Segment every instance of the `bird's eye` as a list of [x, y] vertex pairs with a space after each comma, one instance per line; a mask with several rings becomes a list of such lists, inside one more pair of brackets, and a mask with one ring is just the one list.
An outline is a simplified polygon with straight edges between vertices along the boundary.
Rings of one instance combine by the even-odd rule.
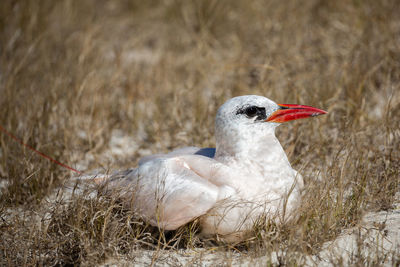
[[249, 106], [251, 107], [247, 107], [245, 110], [245, 114], [249, 117], [253, 117], [256, 116], [258, 112], [258, 108], [254, 106]]

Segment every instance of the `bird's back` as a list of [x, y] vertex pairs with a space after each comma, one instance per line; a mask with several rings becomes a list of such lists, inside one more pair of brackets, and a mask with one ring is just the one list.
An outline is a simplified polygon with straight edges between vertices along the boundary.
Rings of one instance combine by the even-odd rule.
[[179, 156], [188, 155], [199, 155], [204, 156], [210, 158], [214, 158], [215, 154], [215, 148], [208, 148], [188, 147], [183, 147], [185, 148], [180, 148], [172, 151], [172, 152], [165, 154], [157, 154], [146, 156], [140, 159], [139, 162], [139, 166], [145, 163], [153, 160], [162, 158], [164, 159], [171, 158]]

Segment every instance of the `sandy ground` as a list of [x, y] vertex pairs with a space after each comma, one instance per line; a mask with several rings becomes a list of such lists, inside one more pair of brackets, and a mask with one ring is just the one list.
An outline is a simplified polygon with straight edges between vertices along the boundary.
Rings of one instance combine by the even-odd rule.
[[[398, 257], [400, 250], [400, 191], [396, 196], [396, 203], [393, 209], [388, 211], [372, 212], [366, 213], [359, 225], [350, 229], [346, 229], [333, 241], [326, 242], [318, 255], [310, 255], [298, 254], [297, 264], [308, 266], [326, 266], [347, 265], [351, 262], [356, 262], [360, 247], [365, 258], [369, 258], [378, 265], [391, 266], [399, 263], [400, 259], [393, 257]], [[284, 257], [284, 252], [280, 251], [276, 251], [270, 255], [259, 257], [255, 257], [244, 252], [237, 252], [231, 251], [227, 252], [213, 251], [213, 248], [198, 248], [187, 250], [145, 250], [141, 249], [133, 250], [129, 254], [129, 259], [123, 256], [106, 260], [102, 266], [219, 266], [265, 266], [269, 264], [279, 265], [280, 258]], [[133, 141], [119, 132], [115, 131], [109, 145], [110, 149], [104, 155], [119, 156], [125, 156], [133, 154], [132, 145], [135, 147]], [[55, 195], [47, 197], [47, 203], [50, 204], [60, 199]], [[67, 186], [63, 196], [64, 200], [70, 196], [71, 188]], [[15, 214], [15, 210], [8, 210], [6, 217], [11, 217]], [[6, 184], [1, 183], [0, 188], [8, 187]], [[363, 247], [358, 245], [364, 242]], [[85, 166], [85, 161], [80, 164]]]
[[[398, 257], [400, 250], [400, 191], [396, 196], [396, 203], [393, 210], [366, 213], [358, 226], [343, 230], [339, 237], [332, 241], [326, 242], [318, 255], [311, 255], [299, 254], [297, 261], [298, 265], [311, 266], [329, 266], [346, 265], [357, 262], [357, 255], [361, 254], [370, 259], [378, 265], [387, 266], [393, 266], [400, 262]], [[277, 251], [261, 257], [255, 257], [248, 252], [222, 251], [211, 248], [199, 248], [187, 250], [152, 250], [136, 249], [127, 254], [129, 258], [124, 256], [107, 259], [102, 266], [225, 266], [254, 266], [279, 265], [281, 257], [285, 257], [285, 252]], [[133, 141], [119, 132], [115, 131], [109, 145], [110, 149], [104, 155], [119, 156], [126, 156], [132, 154], [132, 149], [125, 149], [135, 145]], [[49, 205], [58, 201], [59, 192], [55, 195], [49, 196], [46, 201]], [[71, 188], [66, 185], [63, 196], [64, 200], [70, 196]], [[8, 210], [5, 218], [10, 218], [16, 214], [14, 210]], [[6, 184], [1, 183], [0, 188], [6, 188]], [[23, 212], [19, 209], [17, 214]]]
[[[359, 242], [363, 242], [368, 243], [369, 251], [363, 251], [364, 255], [373, 259], [375, 258], [378, 265], [389, 266], [400, 259], [394, 259], [392, 253], [400, 250], [400, 204], [396, 209], [391, 211], [373, 212], [368, 213], [364, 216], [362, 224], [357, 227], [345, 230], [336, 240], [325, 243], [324, 248], [318, 255], [299, 255], [299, 263], [309, 266], [326, 266], [347, 265], [352, 258], [357, 254], [358, 246]], [[153, 266], [232, 266], [265, 266], [269, 264], [278, 265], [279, 261], [278, 258], [283, 256], [283, 252], [278, 252], [264, 257], [254, 258], [241, 253], [229, 252], [231, 253], [214, 252], [203, 249], [198, 249], [194, 250], [168, 251], [149, 251], [144, 250], [134, 251], [136, 256], [133, 260], [129, 261], [125, 259], [110, 259], [101, 266], [148, 266], [153, 264]]]
[[[328, 266], [347, 265], [351, 262], [357, 262], [356, 256], [361, 246], [363, 248], [362, 255], [374, 261], [377, 265], [392, 266], [395, 262], [399, 263], [400, 259], [393, 258], [400, 253], [400, 191], [396, 196], [396, 203], [393, 210], [376, 212], [369, 212], [364, 215], [361, 223], [357, 226], [350, 229], [346, 229], [333, 241], [326, 242], [318, 255], [298, 255], [298, 263], [307, 266]], [[269, 264], [278, 265], [281, 257], [284, 257], [284, 252], [278, 251], [266, 256], [256, 258], [245, 253], [241, 252], [228, 252], [214, 251], [211, 249], [192, 249], [190, 250], [164, 250], [159, 251], [147, 250], [138, 250], [132, 251], [131, 256], [134, 259], [129, 260], [123, 257], [108, 259], [102, 266], [205, 266], [265, 266]], [[120, 150], [121, 145], [128, 141], [128, 138], [116, 132], [110, 143], [110, 154], [129, 154], [129, 151]], [[361, 242], [365, 245], [359, 246]]]

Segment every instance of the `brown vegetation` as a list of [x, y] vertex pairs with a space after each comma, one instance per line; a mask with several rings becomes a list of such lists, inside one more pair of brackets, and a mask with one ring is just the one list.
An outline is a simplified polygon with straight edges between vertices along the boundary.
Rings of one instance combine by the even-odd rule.
[[[259, 224], [255, 228], [255, 238], [233, 248], [227, 245], [201, 240], [195, 234], [196, 222], [171, 233], [164, 233], [143, 224], [132, 211], [123, 209], [117, 200], [98, 195], [91, 200], [77, 195], [67, 202], [56, 201], [55, 191], [74, 174], [26, 149], [0, 132], [0, 181], [2, 185], [0, 200], [0, 264], [22, 265], [82, 263], [93, 264], [112, 256], [121, 255], [129, 259], [137, 249], [168, 249], [202, 247], [223, 250], [235, 249], [255, 257], [279, 250], [281, 262], [303, 264], [297, 253], [316, 254], [323, 243], [334, 238], [342, 229], [357, 225], [364, 211], [392, 209], [395, 193], [399, 191], [400, 151], [400, 2], [395, 0], [341, 1], [312, 0], [308, 1], [231, 1], [225, 0], [185, 1], [181, 0], [161, 1], [94, 1], [40, 0], [17, 1], [5, 0], [0, 2], [0, 125], [21, 138], [28, 144], [60, 161], [84, 171], [102, 167], [105, 171], [135, 166], [140, 156], [152, 152], [165, 152], [180, 145], [213, 146], [213, 118], [219, 105], [230, 97], [247, 94], [263, 95], [280, 103], [297, 103], [315, 106], [330, 111], [326, 116], [282, 125], [277, 134], [293, 165], [304, 176], [307, 186], [300, 220], [292, 225]], [[115, 133], [130, 137], [135, 151], [120, 155], [110, 151]], [[360, 256], [352, 264], [380, 264]], [[399, 251], [394, 251], [395, 259], [399, 260]]]

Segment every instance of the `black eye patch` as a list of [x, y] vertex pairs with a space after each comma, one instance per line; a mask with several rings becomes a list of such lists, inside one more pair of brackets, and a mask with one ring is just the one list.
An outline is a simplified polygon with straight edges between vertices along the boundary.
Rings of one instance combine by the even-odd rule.
[[267, 118], [265, 108], [263, 107], [251, 106], [247, 106], [249, 107], [244, 107], [239, 109], [236, 113], [237, 115], [242, 114], [246, 115], [249, 119], [250, 118], [256, 117], [256, 120], [264, 120]]

